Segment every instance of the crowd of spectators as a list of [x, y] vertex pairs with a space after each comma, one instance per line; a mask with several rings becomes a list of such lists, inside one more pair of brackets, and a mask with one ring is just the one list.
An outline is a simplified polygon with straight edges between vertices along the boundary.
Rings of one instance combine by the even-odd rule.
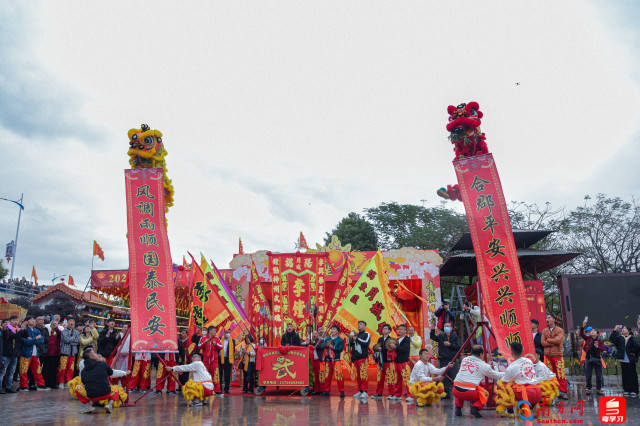
[[31, 297], [36, 294], [40, 293], [42, 286], [38, 285], [34, 282], [29, 281], [24, 277], [20, 278], [6, 279], [0, 280], [0, 291], [6, 292], [18, 295]]
[[[64, 388], [67, 383], [78, 374], [79, 364], [79, 355], [83, 349], [91, 345], [96, 351], [109, 352], [113, 350], [112, 339], [105, 338], [97, 329], [96, 321], [92, 319], [76, 323], [74, 318], [61, 319], [59, 315], [34, 317], [30, 316], [21, 321], [15, 315], [6, 320], [2, 320], [0, 328], [0, 354], [2, 354], [0, 369], [0, 394], [17, 392], [21, 390], [44, 390]], [[122, 336], [121, 332], [117, 332], [119, 340]], [[13, 383], [20, 383], [16, 387]]]

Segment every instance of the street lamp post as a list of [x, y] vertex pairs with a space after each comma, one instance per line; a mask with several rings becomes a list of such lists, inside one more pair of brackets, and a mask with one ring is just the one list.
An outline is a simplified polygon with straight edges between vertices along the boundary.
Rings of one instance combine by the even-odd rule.
[[24, 210], [23, 201], [23, 195], [22, 193], [19, 201], [17, 201], [8, 199], [0, 197], [0, 199], [14, 203], [19, 206], [19, 213], [16, 232], [15, 241], [13, 251], [13, 255], [11, 268], [10, 275], [10, 279], [13, 279], [14, 273], [15, 261], [17, 249], [21, 215], [22, 210]]

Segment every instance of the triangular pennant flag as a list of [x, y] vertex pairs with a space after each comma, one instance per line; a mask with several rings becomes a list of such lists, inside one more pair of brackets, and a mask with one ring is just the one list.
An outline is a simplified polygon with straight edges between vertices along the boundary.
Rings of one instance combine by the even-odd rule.
[[377, 340], [381, 335], [382, 327], [388, 323], [393, 329], [398, 325], [393, 317], [395, 308], [389, 295], [388, 278], [384, 265], [382, 254], [379, 250], [369, 263], [358, 280], [344, 300], [337, 312], [332, 322], [339, 323], [345, 330], [355, 330], [359, 320], [365, 321], [367, 325], [366, 331], [371, 334], [372, 341]]
[[98, 244], [95, 239], [93, 242], [93, 256], [97, 256], [103, 261], [105, 260], [103, 251], [99, 244]]
[[299, 237], [299, 245], [300, 249], [309, 249], [307, 242], [301, 230]]
[[75, 283], [72, 275], [69, 275], [68, 284], [70, 286], [75, 286]]

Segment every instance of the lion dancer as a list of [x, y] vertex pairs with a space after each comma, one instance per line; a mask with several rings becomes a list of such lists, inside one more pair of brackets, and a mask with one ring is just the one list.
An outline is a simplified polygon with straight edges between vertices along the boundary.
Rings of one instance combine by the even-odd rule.
[[454, 380], [453, 387], [453, 391], [455, 399], [455, 416], [462, 416], [462, 409], [465, 401], [471, 402], [471, 415], [477, 418], [483, 417], [479, 412], [484, 406], [488, 400], [489, 392], [480, 386], [480, 382], [486, 377], [496, 380], [500, 379], [505, 374], [495, 370], [481, 358], [485, 352], [481, 345], [473, 345], [471, 355], [464, 358], [461, 363], [460, 368]]
[[565, 333], [563, 329], [556, 325], [555, 318], [551, 315], [547, 315], [547, 328], [542, 331], [541, 343], [544, 348], [544, 362], [557, 377], [559, 388], [559, 399], [568, 399], [568, 387], [566, 379], [562, 349], [562, 345]]
[[[176, 394], [176, 386], [177, 384], [175, 376], [171, 374], [161, 361], [159, 361], [156, 374], [155, 394], [161, 394], [166, 382], [167, 392], [169, 394]], [[172, 367], [177, 365], [174, 353], [170, 353], [166, 354], [158, 354], [158, 357], [162, 357], [168, 367]]]
[[505, 371], [501, 380], [506, 383], [512, 383], [516, 401], [526, 401], [532, 405], [523, 404], [521, 408], [525, 417], [529, 417], [531, 414], [530, 409], [540, 403], [542, 399], [541, 389], [536, 380], [535, 366], [531, 360], [522, 356], [523, 346], [520, 342], [512, 342], [510, 345], [510, 351], [514, 360]]
[[[208, 398], [212, 396], [214, 392], [214, 385], [211, 374], [209, 373], [208, 369], [202, 361], [202, 356], [198, 353], [192, 354], [192, 363], [184, 365], [168, 367], [168, 369], [177, 372], [193, 372], [193, 379], [188, 381], [182, 389], [185, 399], [190, 402], [190, 406], [195, 406], [200, 404], [205, 405]], [[219, 382], [217, 386], [219, 387]]]
[[312, 362], [311, 364], [313, 376], [313, 390], [312, 394], [321, 394], [320, 387], [320, 383], [319, 379], [320, 375], [320, 366], [322, 354], [322, 350], [320, 346], [322, 342], [320, 336], [324, 335], [324, 329], [321, 325], [317, 330], [312, 332], [309, 341], [309, 347], [312, 357]]
[[411, 372], [411, 368], [409, 363], [411, 346], [411, 341], [407, 334], [407, 328], [405, 324], [400, 324], [397, 329], [398, 333], [398, 345], [395, 350], [396, 351], [395, 368], [398, 379], [398, 383], [396, 387], [394, 395], [396, 400], [401, 400], [403, 393], [406, 397], [406, 402], [411, 404], [415, 401], [409, 392], [409, 388]]
[[83, 387], [85, 392], [75, 392], [78, 399], [84, 404], [90, 405], [82, 413], [87, 414], [95, 412], [95, 406], [103, 405], [107, 413], [111, 413], [115, 403], [123, 403], [128, 398], [124, 391], [121, 395], [117, 386], [111, 386], [109, 377], [121, 377], [127, 374], [127, 371], [114, 370], [108, 366], [103, 357], [95, 352], [95, 350], [90, 346], [83, 351], [83, 365], [80, 374]]
[[369, 333], [366, 330], [366, 321], [358, 321], [358, 333], [350, 335], [351, 351], [351, 359], [355, 369], [358, 391], [354, 396], [354, 398], [368, 399], [368, 365], [369, 347], [371, 338]]
[[344, 348], [344, 341], [339, 335], [339, 328], [336, 324], [332, 324], [330, 331], [330, 336], [326, 337], [320, 345], [322, 351], [322, 356], [319, 375], [320, 387], [320, 392], [325, 396], [330, 396], [330, 389], [333, 377], [335, 375], [341, 398], [344, 398], [344, 382], [342, 368], [341, 355]]
[[[206, 336], [202, 337], [198, 344], [198, 348], [201, 354], [202, 361], [212, 377], [214, 391], [217, 395], [222, 397], [223, 395], [220, 383], [219, 352], [223, 349], [223, 344], [217, 336], [217, 327], [215, 326], [208, 327]], [[192, 360], [196, 354], [192, 354]]]
[[382, 335], [374, 347], [374, 351], [378, 352], [378, 377], [376, 390], [376, 394], [372, 399], [381, 399], [383, 396], [385, 382], [387, 383], [390, 395], [389, 399], [395, 399], [394, 395], [395, 387], [398, 381], [393, 363], [395, 359], [395, 350], [388, 350], [386, 347], [388, 340], [392, 338], [390, 337], [391, 327], [387, 324], [385, 324], [382, 329]]
[[134, 355], [134, 361], [130, 378], [128, 379], [127, 388], [130, 391], [135, 389], [137, 391], [150, 389], [150, 363], [151, 355], [147, 352], [136, 352]]

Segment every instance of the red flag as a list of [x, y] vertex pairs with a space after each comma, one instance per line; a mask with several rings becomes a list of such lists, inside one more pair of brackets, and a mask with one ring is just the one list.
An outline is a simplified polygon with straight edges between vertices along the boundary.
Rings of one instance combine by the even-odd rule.
[[69, 274], [68, 285], [73, 286], [75, 285], [74, 280], [71, 274], [70, 276]]
[[238, 254], [244, 254], [244, 250], [243, 245], [241, 238], [239, 238], [239, 243]]
[[34, 278], [34, 281], [37, 286], [38, 282], [38, 279], [36, 271], [35, 266], [32, 267], [32, 272], [31, 277]]
[[104, 255], [104, 253], [99, 244], [94, 239], [93, 246], [93, 256], [97, 256], [103, 261], [105, 260]]
[[301, 230], [299, 237], [299, 245], [301, 249], [309, 249], [307, 242]]

